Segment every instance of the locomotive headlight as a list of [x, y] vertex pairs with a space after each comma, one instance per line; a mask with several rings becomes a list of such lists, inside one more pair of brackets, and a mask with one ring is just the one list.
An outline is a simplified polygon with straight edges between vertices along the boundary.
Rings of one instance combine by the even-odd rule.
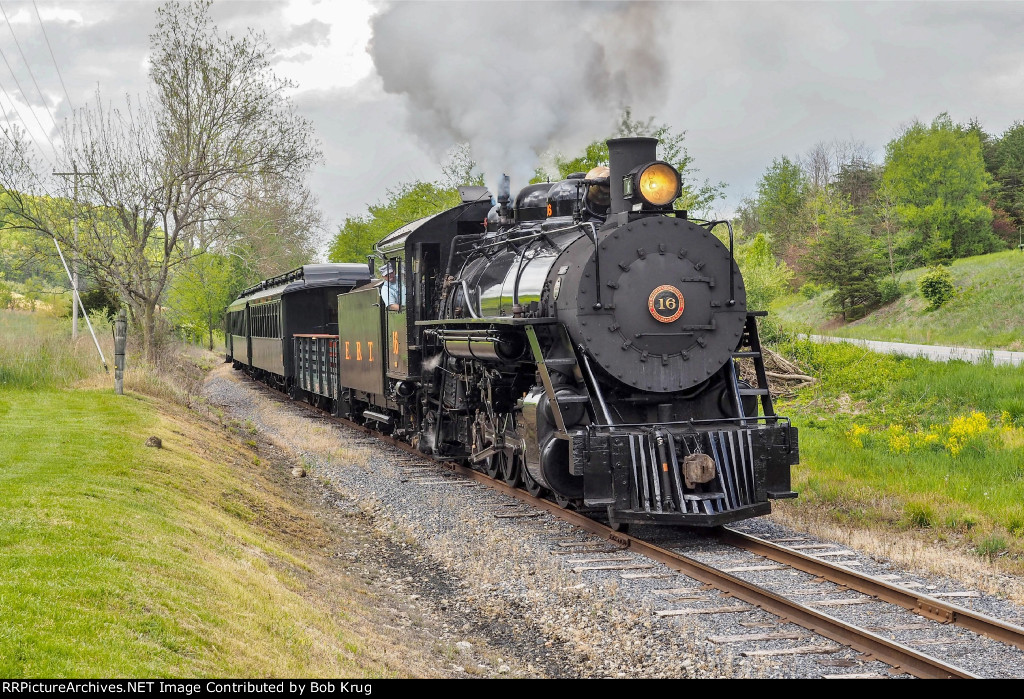
[[623, 181], [623, 195], [627, 198], [640, 201], [653, 206], [662, 207], [670, 205], [681, 193], [681, 178], [677, 170], [667, 162], [658, 161], [635, 168]]
[[663, 206], [670, 204], [679, 196], [681, 185], [679, 173], [671, 165], [661, 162], [656, 162], [643, 169], [639, 175], [639, 192], [643, 199], [652, 205]]

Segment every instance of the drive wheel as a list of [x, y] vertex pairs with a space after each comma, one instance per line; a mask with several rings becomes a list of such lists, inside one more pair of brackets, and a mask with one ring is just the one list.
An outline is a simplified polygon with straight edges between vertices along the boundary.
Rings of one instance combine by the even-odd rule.
[[[487, 475], [492, 478], [501, 478], [500, 465], [500, 454], [493, 454], [474, 465], [478, 470], [482, 470]], [[485, 437], [482, 429], [478, 424], [476, 431], [476, 444], [479, 450], [492, 446], [493, 442]]]
[[499, 463], [500, 478], [508, 485], [515, 487], [522, 485], [522, 471], [520, 461], [518, 457], [514, 455], [510, 455], [504, 452], [495, 453], [494, 459]]
[[500, 461], [502, 457], [496, 454], [489, 457], [480, 464], [486, 475], [492, 478], [502, 478]]

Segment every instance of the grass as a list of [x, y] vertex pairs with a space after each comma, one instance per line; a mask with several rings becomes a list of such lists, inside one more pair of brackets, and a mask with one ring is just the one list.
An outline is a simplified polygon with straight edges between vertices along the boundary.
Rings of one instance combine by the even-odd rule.
[[[80, 326], [81, 334], [75, 343], [71, 341], [70, 324], [45, 314], [16, 311], [0, 311], [0, 390], [15, 388], [28, 389], [51, 388], [64, 388], [103, 369], [94, 344], [83, 322]], [[111, 370], [113, 366], [113, 343], [108, 329], [104, 332], [98, 332], [97, 337]]]
[[[157, 389], [156, 397], [131, 390], [124, 396], [113, 395], [112, 379], [67, 344], [61, 330], [40, 317], [0, 312], [0, 371], [6, 380], [0, 387], [0, 558], [0, 677], [389, 677], [416, 672], [397, 663], [375, 630], [364, 625], [366, 593], [341, 577], [323, 521], [300, 499], [286, 491], [232, 431], [181, 407], [189, 389], [166, 388], [167, 377], [156, 371], [134, 385]], [[150, 434], [163, 440], [161, 450], [143, 446]]]
[[809, 300], [795, 294], [777, 301], [773, 311], [789, 326], [810, 332], [865, 339], [899, 342], [1015, 350], [1024, 350], [1024, 257], [1019, 250], [1003, 252], [957, 260], [949, 267], [958, 291], [956, 296], [941, 308], [933, 311], [926, 310], [928, 305], [916, 290], [917, 279], [928, 269], [922, 268], [903, 273], [901, 281], [906, 293], [901, 298], [859, 320], [846, 324], [841, 323], [823, 307], [829, 291]]
[[875, 353], [849, 344], [816, 345], [809, 342], [794, 342], [780, 349], [822, 380], [779, 404], [779, 411], [792, 416], [800, 431], [801, 463], [795, 470], [795, 487], [809, 506], [825, 506], [837, 522], [860, 526], [900, 530], [925, 529], [935, 538], [959, 542], [986, 556], [1001, 554], [1020, 558], [1024, 553], [1024, 372], [1019, 368], [959, 362], [942, 363]]

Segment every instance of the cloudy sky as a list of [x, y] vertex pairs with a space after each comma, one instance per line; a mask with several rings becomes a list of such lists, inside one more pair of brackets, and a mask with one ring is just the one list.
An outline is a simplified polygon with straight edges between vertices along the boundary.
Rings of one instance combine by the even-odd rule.
[[[505, 171], [521, 186], [544, 150], [555, 146], [567, 152], [608, 133], [623, 104], [686, 133], [686, 144], [702, 177], [727, 183], [728, 199], [719, 203], [720, 213], [731, 212], [775, 156], [799, 156], [818, 141], [861, 140], [878, 160], [900, 127], [915, 118], [927, 121], [946, 110], [957, 122], [977, 118], [990, 133], [998, 134], [1024, 116], [1024, 16], [1020, 2], [660, 2], [377, 2], [369, 0], [216, 0], [213, 14], [219, 26], [236, 34], [251, 28], [265, 32], [276, 53], [274, 70], [298, 83], [291, 97], [298, 110], [315, 124], [325, 161], [310, 177], [331, 229], [382, 198], [387, 187], [409, 180], [438, 178], [444, 152], [456, 142], [469, 142], [490, 183]], [[147, 90], [146, 55], [158, 3], [147, 0], [96, 1], [0, 0], [5, 27], [0, 28], [0, 109], [8, 121], [25, 125], [50, 161], [58, 132], [54, 125], [98, 94], [116, 105]]]

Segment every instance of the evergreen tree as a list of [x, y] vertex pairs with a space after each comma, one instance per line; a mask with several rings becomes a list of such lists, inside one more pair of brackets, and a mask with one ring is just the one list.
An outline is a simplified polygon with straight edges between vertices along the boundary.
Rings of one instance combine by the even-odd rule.
[[854, 320], [866, 314], [881, 299], [877, 280], [883, 267], [874, 252], [868, 231], [856, 222], [851, 208], [846, 200], [840, 196], [826, 191], [819, 193], [815, 202], [818, 212], [816, 219], [817, 238], [810, 246], [806, 259], [811, 279], [834, 290], [826, 305], [835, 312], [840, 313], [845, 321]]

